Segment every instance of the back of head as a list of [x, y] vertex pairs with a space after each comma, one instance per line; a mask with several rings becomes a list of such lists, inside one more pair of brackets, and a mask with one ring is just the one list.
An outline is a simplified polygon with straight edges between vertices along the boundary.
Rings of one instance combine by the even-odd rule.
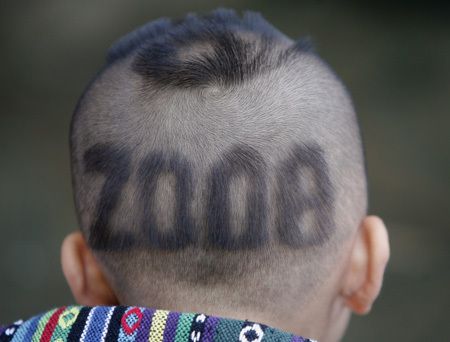
[[77, 214], [84, 237], [122, 301], [126, 303], [173, 309], [182, 301], [209, 307], [220, 304], [232, 309], [244, 305], [251, 310], [276, 310], [275, 300], [288, 303], [292, 295], [305, 302], [316, 286], [325, 280], [341, 254], [347, 238], [357, 227], [366, 211], [366, 183], [362, 146], [357, 118], [346, 90], [331, 70], [316, 56], [308, 40], [293, 41], [272, 27], [257, 14], [247, 12], [241, 20], [233, 11], [219, 10], [202, 19], [190, 14], [181, 23], [162, 19], [146, 25], [118, 41], [108, 52], [106, 66], [91, 83], [81, 98], [73, 117], [71, 133], [72, 172]]

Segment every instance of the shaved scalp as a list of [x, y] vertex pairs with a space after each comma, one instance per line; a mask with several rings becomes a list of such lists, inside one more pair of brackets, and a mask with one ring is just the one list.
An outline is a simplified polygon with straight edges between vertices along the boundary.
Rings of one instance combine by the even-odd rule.
[[92, 81], [82, 96], [73, 115], [71, 131], [71, 159], [76, 210], [83, 235], [104, 269], [107, 277], [124, 301], [167, 305], [174, 307], [188, 292], [195, 301], [210, 305], [222, 300], [231, 308], [240, 306], [244, 298], [248, 306], [266, 310], [274, 309], [268, 303], [281, 296], [303, 298], [319, 283], [325, 279], [351, 233], [357, 228], [366, 211], [367, 197], [363, 151], [358, 121], [349, 96], [338, 78], [315, 53], [309, 40], [294, 41], [279, 32], [255, 13], [246, 12], [241, 20], [233, 11], [220, 9], [200, 18], [192, 14], [177, 22], [165, 19], [149, 23], [119, 40], [107, 53], [107, 65]]

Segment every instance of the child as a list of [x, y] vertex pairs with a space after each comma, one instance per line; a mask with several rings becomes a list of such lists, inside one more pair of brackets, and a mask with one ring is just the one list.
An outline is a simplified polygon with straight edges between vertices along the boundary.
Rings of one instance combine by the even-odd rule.
[[69, 285], [80, 306], [63, 307], [0, 329], [0, 341], [306, 341], [300, 335], [323, 341], [338, 341], [344, 332], [352, 312], [363, 315], [369, 311], [380, 290], [390, 250], [384, 223], [376, 217], [366, 217], [367, 189], [362, 142], [357, 117], [345, 88], [328, 66], [315, 54], [309, 40], [292, 41], [254, 13], [246, 13], [241, 21], [233, 11], [217, 10], [202, 19], [190, 14], [181, 23], [163, 19], [147, 24], [121, 39], [108, 50], [106, 67], [94, 78], [80, 99], [72, 119], [70, 146], [75, 203], [81, 231], [68, 236], [62, 246], [62, 266]]

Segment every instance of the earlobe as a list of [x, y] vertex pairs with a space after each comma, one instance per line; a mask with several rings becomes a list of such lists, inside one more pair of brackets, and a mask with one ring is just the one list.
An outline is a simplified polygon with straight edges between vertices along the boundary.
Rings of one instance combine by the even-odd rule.
[[370, 310], [381, 289], [385, 268], [389, 259], [389, 246], [387, 230], [383, 222], [380, 218], [373, 216], [369, 216], [364, 219], [360, 227], [354, 244], [349, 263], [343, 282], [341, 293], [345, 300], [347, 306], [354, 312], [358, 314], [367, 314]]
[[118, 301], [116, 296], [106, 280], [94, 257], [88, 248], [81, 233], [77, 232], [68, 235], [64, 240], [61, 251], [61, 260], [63, 272], [75, 298], [80, 305], [92, 306], [99, 305], [117, 305]]

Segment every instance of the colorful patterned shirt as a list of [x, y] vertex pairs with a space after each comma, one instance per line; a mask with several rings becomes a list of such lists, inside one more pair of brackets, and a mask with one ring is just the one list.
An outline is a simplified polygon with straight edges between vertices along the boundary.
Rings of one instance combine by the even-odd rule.
[[150, 309], [139, 307], [127, 307], [123, 306], [109, 307], [99, 306], [93, 307], [70, 306], [54, 309], [25, 321], [20, 320], [11, 325], [0, 327], [0, 341], [23, 342], [89, 342], [94, 341], [117, 342], [136, 342], [140, 341], [161, 342], [267, 342], [273, 341], [282, 342], [316, 342], [265, 325], [246, 321], [222, 318], [200, 314], [181, 313]]

